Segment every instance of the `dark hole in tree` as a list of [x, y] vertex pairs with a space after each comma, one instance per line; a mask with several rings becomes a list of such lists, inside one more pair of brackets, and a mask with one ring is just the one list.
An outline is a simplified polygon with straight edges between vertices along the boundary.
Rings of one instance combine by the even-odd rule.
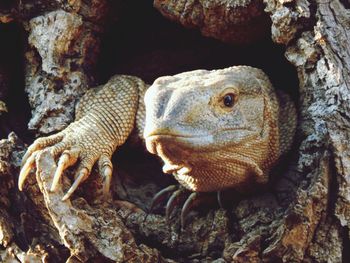
[[24, 43], [26, 43], [26, 37], [23, 29], [18, 23], [10, 23], [8, 24], [0, 24], [0, 71], [2, 82], [0, 93], [0, 100], [3, 100], [6, 104], [8, 109], [8, 113], [5, 113], [0, 116], [0, 138], [8, 137], [7, 136], [9, 132], [13, 131], [23, 139], [32, 138], [31, 134], [27, 130], [27, 124], [30, 118], [30, 109], [27, 97], [24, 91], [24, 66], [23, 62], [24, 52]]
[[214, 69], [223, 68], [235, 65], [249, 65], [263, 69], [268, 74], [276, 88], [285, 90], [296, 99], [298, 95], [298, 80], [294, 67], [288, 63], [284, 56], [284, 47], [273, 44], [269, 36], [257, 43], [247, 46], [237, 46], [221, 43], [220, 41], [202, 36], [197, 30], [188, 30], [179, 25], [164, 18], [152, 5], [152, 1], [128, 1], [121, 13], [121, 17], [116, 23], [109, 26], [102, 41], [101, 52], [97, 67], [99, 83], [107, 81], [110, 76], [117, 73], [135, 75], [147, 82], [151, 83], [158, 77], [196, 69]]
[[350, 9], [350, 1], [348, 0], [340, 0], [340, 1], [346, 9]]
[[4, 10], [12, 8], [14, 5], [14, 1], [10, 0], [2, 0], [0, 3], [0, 9]]

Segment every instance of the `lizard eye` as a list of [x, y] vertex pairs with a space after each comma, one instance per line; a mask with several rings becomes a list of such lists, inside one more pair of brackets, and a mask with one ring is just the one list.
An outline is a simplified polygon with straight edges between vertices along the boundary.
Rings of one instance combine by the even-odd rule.
[[234, 106], [235, 100], [235, 95], [233, 93], [229, 93], [225, 95], [224, 94], [223, 100], [223, 104], [226, 106], [224, 107], [232, 108]]

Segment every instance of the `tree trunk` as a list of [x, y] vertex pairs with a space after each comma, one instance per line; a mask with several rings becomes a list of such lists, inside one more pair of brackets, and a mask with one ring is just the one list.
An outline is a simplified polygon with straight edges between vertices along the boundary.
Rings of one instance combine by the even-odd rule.
[[[205, 1], [178, 1], [178, 6], [170, 8], [165, 1], [155, 1], [155, 6], [164, 15], [187, 27], [199, 29], [207, 36], [221, 40], [227, 44], [199, 36], [195, 29], [188, 31], [166, 20], [153, 8], [151, 1], [110, 2], [101, 0], [85, 1], [6, 1], [0, 4], [0, 91], [0, 134], [8, 138], [0, 141], [0, 262], [75, 262], [79, 261], [104, 262], [350, 262], [350, 8], [347, 1], [299, 0], [264, 0], [265, 13], [255, 12], [266, 27], [271, 27], [271, 34], [256, 44], [248, 44], [244, 34], [234, 37], [236, 19], [230, 20], [233, 11], [214, 1], [205, 6]], [[37, 174], [33, 172], [24, 192], [19, 192], [16, 184], [22, 155], [35, 134], [43, 135], [63, 129], [73, 119], [74, 105], [85, 91], [116, 73], [136, 75], [149, 82], [160, 76], [202, 67], [211, 68], [228, 66], [243, 63], [260, 67], [268, 73], [277, 88], [287, 89], [296, 100], [299, 116], [297, 135], [291, 153], [274, 172], [274, 180], [269, 188], [250, 195], [226, 200], [231, 205], [224, 209], [215, 207], [195, 211], [189, 215], [185, 231], [179, 228], [179, 210], [169, 224], [166, 220], [163, 212], [146, 214], [153, 194], [171, 181], [159, 172], [159, 163], [142, 150], [125, 148], [114, 157], [118, 173], [114, 174], [111, 200], [101, 201], [99, 183], [93, 175], [70, 202], [61, 202], [60, 198], [69, 185], [69, 171], [58, 191], [54, 193], [47, 191], [56, 163], [45, 151], [39, 159]], [[251, 1], [254, 9], [261, 6], [261, 1]], [[210, 15], [211, 21], [199, 20]], [[228, 43], [245, 43], [241, 47]], [[266, 13], [270, 17], [271, 23], [266, 21]], [[215, 23], [216, 28], [210, 28], [210, 23]], [[17, 53], [25, 54], [20, 59]], [[283, 56], [292, 64], [288, 65]]]

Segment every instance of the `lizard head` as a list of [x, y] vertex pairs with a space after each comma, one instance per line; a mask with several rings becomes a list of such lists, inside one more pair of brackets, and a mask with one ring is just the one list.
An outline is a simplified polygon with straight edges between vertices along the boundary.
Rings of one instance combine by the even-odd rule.
[[277, 117], [278, 111], [275, 92], [267, 77], [261, 70], [245, 66], [239, 66], [220, 70], [199, 70], [158, 78], [145, 94], [146, 120], [144, 135], [148, 151], [161, 157], [165, 164], [163, 168], [164, 172], [173, 174], [178, 181], [187, 188], [194, 191], [214, 191], [244, 185], [253, 180], [263, 182], [266, 178], [266, 172], [278, 157], [278, 138]]

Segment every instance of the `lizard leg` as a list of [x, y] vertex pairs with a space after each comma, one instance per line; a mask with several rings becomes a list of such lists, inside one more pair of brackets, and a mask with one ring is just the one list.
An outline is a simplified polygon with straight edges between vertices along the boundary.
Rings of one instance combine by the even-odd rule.
[[99, 171], [103, 179], [103, 191], [106, 196], [110, 188], [113, 167], [110, 158], [114, 151], [120, 147], [126, 140], [134, 128], [137, 116], [141, 119], [145, 111], [138, 112], [139, 106], [143, 103], [143, 99], [142, 95], [147, 87], [142, 81], [136, 77], [117, 75], [110, 80], [107, 84], [88, 91], [83, 97], [76, 107], [76, 120], [63, 130], [55, 135], [44, 138], [39, 138], [28, 148], [27, 152], [23, 158], [23, 165], [19, 175], [18, 186], [22, 191], [24, 182], [28, 175], [31, 169], [35, 167], [38, 153], [44, 150], [48, 150], [56, 160], [58, 158], [58, 165], [53, 177], [52, 184], [50, 190], [55, 191], [60, 183], [60, 179], [67, 168], [77, 163], [78, 166], [75, 175], [75, 179], [67, 193], [61, 198], [64, 200], [68, 199], [74, 192], [80, 184], [86, 180], [90, 173], [94, 164], [98, 162]]

